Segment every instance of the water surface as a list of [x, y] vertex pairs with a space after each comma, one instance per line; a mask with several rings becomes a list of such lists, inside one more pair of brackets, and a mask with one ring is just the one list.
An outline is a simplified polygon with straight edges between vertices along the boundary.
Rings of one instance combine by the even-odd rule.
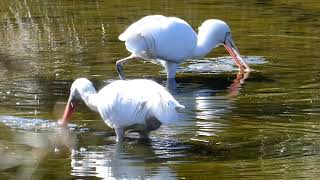
[[[316, 0], [301, 1], [242, 1], [232, 0], [227, 2], [213, 1], [85, 1], [63, 1], [5, 0], [0, 3], [0, 173], [3, 178], [59, 179], [63, 178], [78, 179], [92, 177], [100, 178], [157, 179], [199, 179], [199, 177], [209, 179], [292, 179], [296, 178], [317, 179], [319, 172], [319, 144], [320, 90], [318, 61], [320, 56], [318, 49], [320, 20], [319, 4]], [[61, 115], [68, 96], [70, 86], [75, 78], [85, 77], [93, 81], [97, 89], [118, 78], [115, 68], [115, 61], [129, 55], [124, 46], [116, 37], [131, 23], [148, 14], [160, 14], [180, 17], [189, 22], [195, 29], [206, 19], [215, 18], [227, 21], [231, 28], [234, 40], [241, 53], [255, 71], [244, 77], [239, 73], [223, 47], [217, 48], [205, 58], [184, 63], [179, 70], [174, 96], [187, 107], [181, 114], [181, 123], [176, 126], [164, 126], [152, 133], [150, 142], [140, 142], [135, 134], [130, 134], [123, 145], [116, 144], [112, 130], [103, 123], [98, 115], [81, 104], [74, 115], [70, 131], [62, 131], [56, 128], [55, 122]], [[153, 64], [136, 61], [125, 66], [126, 76], [130, 79], [146, 77], [153, 79], [165, 86], [166, 82], [163, 68]]]

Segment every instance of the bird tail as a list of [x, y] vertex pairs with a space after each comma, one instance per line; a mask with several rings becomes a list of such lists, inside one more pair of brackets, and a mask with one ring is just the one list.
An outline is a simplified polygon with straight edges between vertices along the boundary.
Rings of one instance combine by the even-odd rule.
[[119, 35], [118, 38], [118, 39], [122, 41], [126, 41], [127, 38], [125, 33], [123, 33]]
[[160, 99], [159, 103], [153, 104], [153, 108], [151, 108], [153, 112], [151, 113], [163, 124], [176, 124], [176, 123], [178, 119], [178, 112], [184, 109], [185, 107], [179, 103], [179, 102], [174, 99], [164, 100], [164, 98], [160, 98]]

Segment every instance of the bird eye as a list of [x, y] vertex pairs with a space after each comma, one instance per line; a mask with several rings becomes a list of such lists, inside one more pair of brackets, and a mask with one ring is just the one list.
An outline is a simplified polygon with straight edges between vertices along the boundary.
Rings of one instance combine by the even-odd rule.
[[224, 44], [225, 44], [228, 36], [231, 36], [231, 32], [227, 32], [225, 35]]

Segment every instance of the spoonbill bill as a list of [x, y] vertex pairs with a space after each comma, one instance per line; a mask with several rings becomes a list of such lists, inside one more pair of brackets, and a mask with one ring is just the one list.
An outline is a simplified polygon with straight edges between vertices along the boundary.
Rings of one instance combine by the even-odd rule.
[[209, 53], [214, 48], [223, 45], [232, 57], [238, 67], [240, 72], [249, 72], [250, 68], [242, 58], [231, 36], [231, 31], [228, 25], [223, 21], [215, 19], [211, 19], [204, 21], [198, 29], [198, 35], [187, 22], [177, 17], [168, 17], [161, 15], [150, 15], [142, 18], [128, 27], [123, 33], [118, 36], [119, 40], [124, 41], [126, 48], [131, 54], [131, 55], [116, 62], [116, 68], [121, 80], [125, 78], [122, 67], [124, 63], [133, 58], [139, 58], [161, 64], [165, 68], [168, 79], [175, 78], [177, 69], [180, 63], [181, 63], [188, 59], [194, 59], [203, 57]]
[[66, 126], [79, 101], [82, 99], [89, 108], [94, 111], [99, 113], [106, 124], [110, 127], [115, 129], [116, 135], [116, 140], [119, 142], [123, 141], [125, 131], [132, 129], [138, 131], [141, 138], [148, 138], [149, 132], [158, 129], [163, 124], [167, 124], [174, 123], [178, 117], [178, 110], [184, 109], [184, 106], [174, 99], [172, 95], [163, 87], [154, 81], [144, 79], [126, 80], [120, 80], [114, 81], [104, 87], [97, 93], [92, 83], [87, 78], [80, 78], [75, 80], [71, 86], [70, 94], [62, 119], [60, 119], [58, 123], [62, 126]]

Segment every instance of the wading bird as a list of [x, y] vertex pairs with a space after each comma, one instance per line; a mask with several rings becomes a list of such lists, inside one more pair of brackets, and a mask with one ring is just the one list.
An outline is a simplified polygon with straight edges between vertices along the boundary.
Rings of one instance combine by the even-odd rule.
[[118, 36], [119, 40], [124, 41], [126, 48], [131, 54], [130, 56], [117, 61], [116, 66], [117, 71], [121, 79], [125, 78], [122, 67], [129, 59], [136, 58], [140, 58], [154, 62], [159, 63], [165, 67], [167, 78], [175, 78], [177, 69], [180, 63], [188, 59], [193, 59], [203, 57], [207, 54], [214, 48], [220, 45], [224, 46], [233, 58], [241, 73], [250, 71], [249, 67], [241, 57], [235, 45], [231, 36], [231, 32], [229, 26], [223, 21], [215, 19], [210, 19], [203, 22], [197, 34], [188, 23], [181, 19], [176, 17], [167, 17], [160, 15], [151, 15], [145, 17], [130, 25], [123, 33]]
[[148, 138], [149, 132], [158, 129], [163, 124], [167, 124], [174, 123], [178, 117], [177, 111], [184, 108], [184, 106], [180, 104], [173, 97], [166, 89], [154, 81], [142, 79], [130, 80], [118, 80], [111, 83], [104, 87], [97, 93], [91, 82], [87, 79], [83, 78], [79, 78], [74, 81], [70, 90], [70, 94], [62, 119], [58, 121], [61, 126], [66, 126], [79, 101], [82, 99], [88, 107], [94, 111], [99, 113], [106, 124], [110, 127], [115, 129], [118, 143], [119, 141], [123, 141], [125, 131], [133, 129], [139, 132], [141, 138]]

